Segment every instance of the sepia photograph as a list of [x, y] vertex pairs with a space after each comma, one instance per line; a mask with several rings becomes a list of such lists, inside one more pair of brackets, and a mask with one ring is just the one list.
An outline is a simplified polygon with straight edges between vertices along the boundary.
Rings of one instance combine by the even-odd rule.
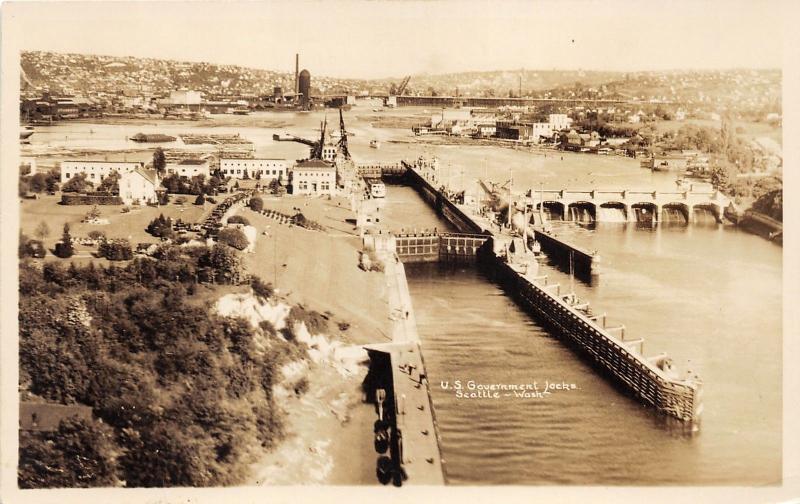
[[5, 2], [2, 7], [2, 241], [2, 501], [15, 502], [188, 502], [242, 501], [321, 499], [464, 499], [474, 498], [555, 500], [561, 491], [585, 491], [577, 501], [619, 501], [612, 492], [640, 488], [639, 500], [663, 501], [667, 492], [686, 489], [679, 501], [785, 502], [800, 497], [795, 448], [796, 357], [787, 345], [797, 342], [795, 255], [784, 238], [784, 117], [798, 110], [784, 93], [798, 73], [783, 64], [800, 56], [784, 31], [796, 17], [791, 2], [769, 1], [383, 1], [277, 2]]

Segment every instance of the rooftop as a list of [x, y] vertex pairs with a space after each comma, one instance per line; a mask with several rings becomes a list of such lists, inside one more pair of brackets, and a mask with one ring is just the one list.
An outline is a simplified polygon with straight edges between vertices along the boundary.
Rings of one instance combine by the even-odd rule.
[[335, 166], [333, 164], [323, 160], [317, 159], [311, 159], [298, 162], [295, 167], [305, 169], [335, 169]]

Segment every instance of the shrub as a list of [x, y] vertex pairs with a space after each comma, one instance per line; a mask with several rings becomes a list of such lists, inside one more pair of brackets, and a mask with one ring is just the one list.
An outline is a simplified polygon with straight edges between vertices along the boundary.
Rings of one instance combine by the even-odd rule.
[[112, 242], [106, 241], [100, 244], [98, 251], [99, 255], [113, 261], [130, 260], [133, 256], [133, 252], [130, 243], [126, 240]]
[[205, 201], [205, 197], [202, 193], [200, 194], [199, 194], [195, 200], [194, 204], [197, 205], [204, 205], [206, 200]]
[[237, 224], [250, 225], [249, 221], [246, 217], [238, 215], [234, 215], [234, 216], [229, 217], [227, 222], [230, 224]]
[[328, 317], [314, 310], [307, 310], [301, 305], [297, 305], [292, 307], [286, 320], [287, 327], [294, 327], [294, 325], [301, 322], [305, 323], [306, 327], [310, 335], [325, 334], [328, 330]]
[[266, 283], [259, 277], [255, 275], [251, 277], [251, 281], [250, 285], [255, 295], [259, 298], [263, 300], [268, 300], [273, 296], [274, 292], [273, 287], [271, 283]]
[[259, 197], [254, 197], [250, 199], [250, 203], [249, 205], [252, 210], [258, 212], [262, 210], [263, 210], [263, 200]]
[[165, 218], [163, 214], [160, 214], [157, 218], [150, 222], [146, 229], [148, 233], [156, 237], [165, 238], [171, 238], [174, 236], [174, 232], [172, 228], [172, 222], [170, 218]]
[[234, 228], [225, 228], [220, 231], [217, 237], [218, 242], [223, 243], [239, 250], [243, 250], [248, 247], [249, 241], [246, 236], [241, 230]]
[[61, 242], [56, 243], [56, 247], [55, 251], [56, 256], [65, 259], [72, 256], [75, 252], [72, 248], [72, 237], [69, 233], [69, 224], [64, 223], [64, 234], [61, 235]]
[[55, 246], [54, 253], [57, 257], [62, 258], [68, 258], [74, 256], [74, 251], [72, 247], [71, 243], [58, 242]]
[[61, 204], [66, 205], [122, 205], [123, 203], [122, 199], [118, 196], [103, 194], [68, 194], [62, 193]]
[[182, 196], [180, 196], [175, 199], [175, 204], [178, 205], [182, 205], [186, 203], [186, 198]]
[[86, 173], [81, 173], [76, 175], [70, 179], [64, 184], [62, 188], [62, 192], [83, 193], [90, 189], [92, 185], [87, 179]]
[[88, 237], [92, 239], [93, 240], [99, 240], [105, 238], [105, 234], [103, 231], [97, 230], [93, 230], [88, 233]]
[[20, 235], [20, 242], [18, 252], [20, 258], [30, 257], [37, 258], [44, 258], [46, 254], [46, 249], [41, 241], [28, 239], [26, 235]]

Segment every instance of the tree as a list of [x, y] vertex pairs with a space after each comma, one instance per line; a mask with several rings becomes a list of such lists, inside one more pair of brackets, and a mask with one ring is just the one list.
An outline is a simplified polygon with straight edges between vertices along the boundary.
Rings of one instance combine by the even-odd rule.
[[121, 176], [118, 171], [113, 171], [102, 180], [98, 188], [99, 192], [100, 191], [117, 194], [119, 193], [119, 180]]
[[60, 174], [58, 170], [52, 170], [47, 173], [46, 180], [46, 190], [49, 192], [54, 192], [58, 190], [60, 185]]
[[45, 221], [41, 221], [37, 227], [34, 233], [36, 237], [43, 241], [49, 236], [50, 232], [50, 228]]
[[64, 223], [63, 232], [62, 237], [60, 242], [56, 244], [54, 252], [57, 257], [64, 258], [68, 258], [74, 255], [74, 251], [72, 243], [72, 239], [70, 233], [70, 228], [68, 223]]
[[100, 257], [104, 257], [112, 261], [130, 260], [133, 256], [133, 252], [130, 243], [126, 240], [122, 240], [120, 241], [105, 241], [101, 243], [98, 249], [98, 253]]
[[204, 205], [205, 203], [205, 198], [203, 194], [204, 193], [200, 193], [195, 200], [194, 204], [197, 205]]
[[62, 188], [62, 192], [66, 192], [83, 193], [90, 189], [92, 185], [87, 179], [86, 173], [81, 173], [77, 174], [71, 178], [64, 184]]
[[241, 261], [236, 250], [223, 243], [217, 243], [212, 248], [204, 262], [210, 266], [214, 272], [214, 277], [218, 282], [225, 283], [238, 283], [242, 274], [242, 268]]
[[239, 215], [234, 215], [229, 218], [228, 219], [228, 224], [242, 224], [247, 226], [251, 224], [250, 223], [249, 221], [246, 217]]
[[75, 487], [80, 488], [116, 485], [118, 468], [113, 455], [112, 442], [113, 433], [110, 428], [98, 422], [75, 418], [61, 420], [57, 431], [44, 433], [20, 433], [20, 457], [18, 471], [20, 488], [54, 488]]
[[18, 193], [20, 197], [24, 197], [28, 195], [30, 188], [30, 186], [28, 181], [25, 177], [21, 177], [19, 178], [18, 189]]
[[730, 186], [731, 178], [729, 171], [725, 166], [717, 165], [712, 168], [710, 174], [710, 182], [714, 188], [722, 192], [726, 192]]
[[45, 191], [47, 187], [47, 176], [43, 173], [37, 173], [29, 178], [29, 186], [31, 191], [36, 193], [40, 193]]
[[146, 231], [153, 236], [163, 238], [172, 238], [174, 235], [171, 219], [165, 218], [163, 214], [161, 214], [147, 225]]
[[161, 147], [157, 147], [153, 154], [153, 165], [154, 169], [158, 174], [160, 176], [164, 174], [166, 170], [166, 159], [164, 151]]
[[239, 229], [235, 228], [225, 228], [219, 232], [217, 239], [219, 243], [223, 243], [232, 247], [238, 250], [243, 250], [247, 248], [249, 244], [249, 241], [245, 234]]
[[264, 206], [262, 198], [258, 197], [252, 197], [250, 200], [249, 205], [251, 209], [252, 210], [258, 212], [262, 211]]

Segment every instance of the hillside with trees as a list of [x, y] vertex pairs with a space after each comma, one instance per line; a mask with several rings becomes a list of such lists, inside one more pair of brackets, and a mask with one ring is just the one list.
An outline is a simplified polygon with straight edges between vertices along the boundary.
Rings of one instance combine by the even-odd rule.
[[[91, 406], [93, 421], [63, 420], [57, 432], [21, 432], [19, 478], [22, 488], [114, 486], [140, 487], [229, 485], [242, 481], [254, 449], [273, 446], [283, 434], [283, 415], [273, 398], [273, 387], [279, 379], [278, 370], [285, 362], [305, 355], [304, 345], [293, 338], [291, 327], [278, 332], [269, 326], [255, 329], [242, 319], [222, 316], [212, 311], [208, 297], [201, 295], [216, 283], [236, 283], [243, 280], [239, 253], [222, 243], [210, 248], [161, 245], [154, 258], [136, 258], [123, 267], [52, 263], [34, 264], [25, 259], [20, 263], [19, 346], [21, 394], [49, 402]], [[272, 286], [253, 278], [253, 288], [262, 299], [272, 295]]]

